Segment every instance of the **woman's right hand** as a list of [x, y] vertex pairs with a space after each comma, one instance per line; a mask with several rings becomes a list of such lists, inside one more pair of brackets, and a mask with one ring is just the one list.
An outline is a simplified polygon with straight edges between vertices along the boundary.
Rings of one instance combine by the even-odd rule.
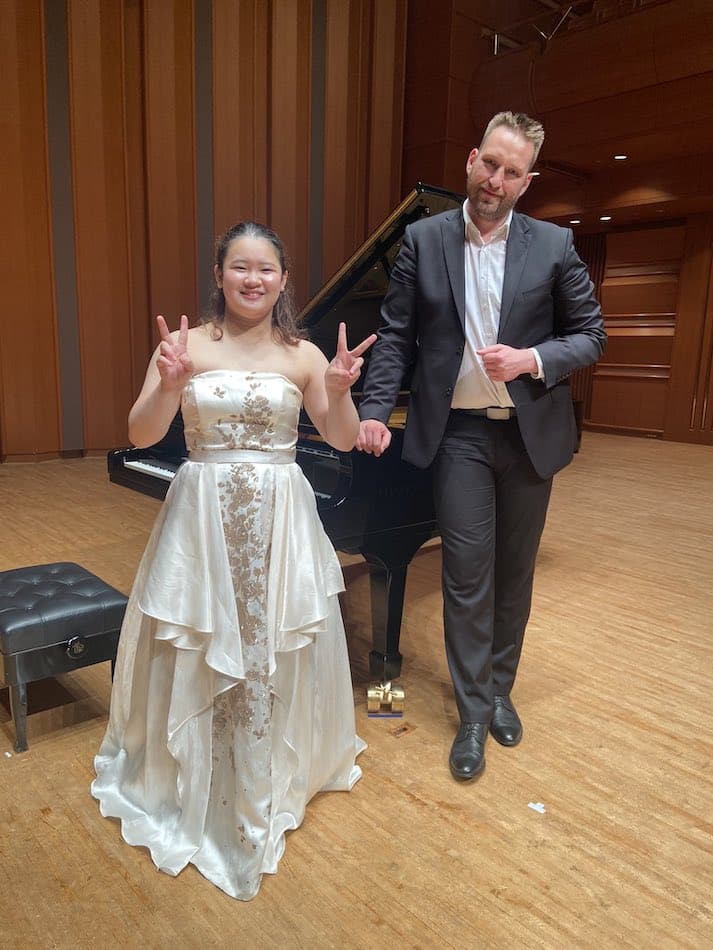
[[161, 340], [156, 365], [161, 378], [161, 387], [167, 390], [183, 389], [194, 372], [194, 367], [187, 350], [188, 328], [188, 319], [186, 315], [181, 316], [180, 327], [176, 340], [172, 336], [162, 315], [156, 317]]

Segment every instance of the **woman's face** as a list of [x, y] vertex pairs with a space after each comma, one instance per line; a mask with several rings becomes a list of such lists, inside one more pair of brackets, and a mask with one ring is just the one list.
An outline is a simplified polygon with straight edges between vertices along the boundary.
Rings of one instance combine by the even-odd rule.
[[264, 238], [243, 236], [234, 239], [229, 245], [224, 258], [222, 272], [216, 264], [215, 277], [217, 284], [223, 289], [227, 315], [258, 323], [271, 316], [273, 308], [287, 280], [287, 271], [283, 272], [275, 249], [271, 242]]

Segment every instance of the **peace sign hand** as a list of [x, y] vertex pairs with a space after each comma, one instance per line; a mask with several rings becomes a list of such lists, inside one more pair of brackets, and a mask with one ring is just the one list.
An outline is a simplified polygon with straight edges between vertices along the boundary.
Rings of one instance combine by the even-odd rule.
[[342, 321], [339, 326], [336, 355], [326, 368], [325, 375], [325, 384], [328, 392], [339, 394], [346, 393], [359, 377], [364, 360], [362, 354], [378, 339], [376, 334], [371, 335], [350, 351], [347, 347], [346, 326]]
[[161, 378], [161, 384], [163, 388], [168, 390], [183, 389], [194, 372], [194, 367], [187, 350], [188, 328], [188, 319], [186, 315], [182, 315], [177, 340], [172, 337], [162, 315], [156, 317], [161, 340], [156, 365]]

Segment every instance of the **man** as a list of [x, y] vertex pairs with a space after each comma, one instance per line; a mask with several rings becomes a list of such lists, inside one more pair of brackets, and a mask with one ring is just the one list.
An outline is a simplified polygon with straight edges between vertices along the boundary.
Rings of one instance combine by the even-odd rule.
[[544, 524], [554, 474], [572, 460], [577, 435], [567, 375], [599, 359], [606, 341], [602, 318], [585, 266], [574, 251], [572, 231], [516, 213], [513, 208], [532, 180], [532, 169], [545, 136], [541, 124], [526, 115], [502, 111], [489, 122], [481, 144], [467, 158], [467, 198], [462, 208], [418, 221], [406, 229], [382, 309], [383, 324], [369, 367], [360, 408], [361, 425], [357, 448], [380, 455], [391, 443], [387, 424], [406, 369], [414, 367], [402, 457], [419, 467], [433, 466], [436, 512], [442, 539], [445, 648], [461, 722], [448, 762], [454, 778], [468, 781], [482, 772], [487, 731], [504, 746], [517, 745], [523, 727], [510, 697], [530, 609], [535, 558]]

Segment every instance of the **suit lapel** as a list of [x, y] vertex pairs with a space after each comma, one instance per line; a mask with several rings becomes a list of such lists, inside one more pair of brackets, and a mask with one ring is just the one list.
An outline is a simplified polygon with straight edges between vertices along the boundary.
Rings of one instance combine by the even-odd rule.
[[459, 320], [463, 329], [465, 325], [465, 275], [464, 252], [464, 222], [461, 208], [454, 210], [452, 214], [444, 216], [441, 222], [443, 245], [446, 267]]
[[512, 218], [507, 244], [503, 287], [501, 303], [498, 340], [502, 339], [503, 332], [510, 315], [523, 272], [532, 236], [525, 220], [519, 214], [515, 213]]

